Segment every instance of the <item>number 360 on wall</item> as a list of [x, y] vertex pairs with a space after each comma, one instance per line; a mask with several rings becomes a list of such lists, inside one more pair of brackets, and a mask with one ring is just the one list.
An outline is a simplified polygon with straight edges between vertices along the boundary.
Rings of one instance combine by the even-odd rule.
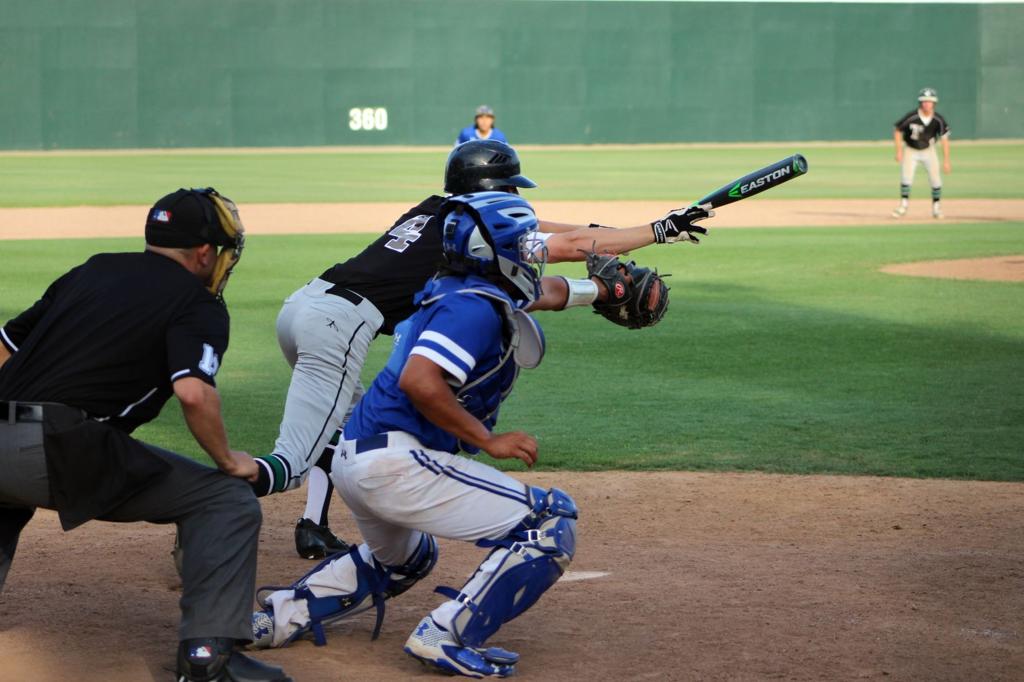
[[364, 131], [386, 130], [388, 126], [388, 114], [386, 108], [357, 107], [349, 109], [349, 128], [354, 131], [366, 130]]

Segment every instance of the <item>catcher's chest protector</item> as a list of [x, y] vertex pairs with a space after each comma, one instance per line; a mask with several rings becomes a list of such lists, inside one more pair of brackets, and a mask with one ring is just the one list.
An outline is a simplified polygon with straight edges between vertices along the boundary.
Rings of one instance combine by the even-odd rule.
[[504, 320], [503, 334], [504, 338], [503, 351], [497, 363], [463, 385], [455, 394], [464, 408], [490, 428], [494, 426], [501, 403], [511, 392], [518, 376], [520, 367], [533, 368], [539, 365], [544, 353], [545, 341], [540, 327], [533, 318], [518, 308], [504, 292], [484, 280], [474, 278], [473, 282], [451, 282], [459, 286], [448, 285], [444, 280], [438, 281], [435, 289], [421, 302], [421, 306], [428, 306], [453, 293], [477, 295], [490, 300], [501, 313]]

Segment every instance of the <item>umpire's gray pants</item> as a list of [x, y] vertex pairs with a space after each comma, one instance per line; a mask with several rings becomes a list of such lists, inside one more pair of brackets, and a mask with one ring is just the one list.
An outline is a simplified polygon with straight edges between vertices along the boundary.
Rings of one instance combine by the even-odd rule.
[[320, 279], [315, 279], [286, 299], [277, 319], [277, 334], [282, 353], [293, 370], [278, 438], [273, 452], [285, 458], [290, 466], [289, 479], [282, 489], [297, 488], [314, 462], [318, 459], [335, 432], [343, 423], [363, 392], [360, 376], [370, 345], [383, 322], [383, 315], [366, 299], [357, 305], [342, 297], [325, 293], [335, 285]]
[[[258, 539], [262, 518], [259, 504], [249, 484], [171, 452], [146, 444], [150, 449], [172, 466], [169, 474], [104, 516], [102, 520], [120, 522], [142, 521], [177, 524], [183, 552], [180, 638], [221, 637], [250, 640]], [[38, 507], [52, 508], [44, 453], [42, 423], [0, 424], [0, 590], [8, 574], [21, 531]]]

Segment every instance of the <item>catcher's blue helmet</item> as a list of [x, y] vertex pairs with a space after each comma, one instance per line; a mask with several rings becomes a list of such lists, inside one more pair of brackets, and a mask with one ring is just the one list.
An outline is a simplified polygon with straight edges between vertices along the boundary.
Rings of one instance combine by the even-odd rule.
[[499, 275], [513, 285], [512, 297], [532, 302], [540, 296], [540, 285], [547, 252], [536, 235], [537, 220], [531, 205], [520, 196], [503, 192], [479, 192], [451, 197], [443, 210], [444, 220], [442, 243], [445, 257], [452, 270], [483, 275]]

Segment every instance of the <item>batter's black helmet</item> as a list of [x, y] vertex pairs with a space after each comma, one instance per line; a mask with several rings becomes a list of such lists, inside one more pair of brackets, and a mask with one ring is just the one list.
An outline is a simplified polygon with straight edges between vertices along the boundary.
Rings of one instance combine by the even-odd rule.
[[446, 163], [444, 191], [456, 195], [481, 191], [498, 190], [511, 186], [522, 188], [533, 188], [538, 185], [520, 173], [520, 160], [514, 149], [505, 143], [492, 140], [471, 140], [456, 147], [450, 154]]

